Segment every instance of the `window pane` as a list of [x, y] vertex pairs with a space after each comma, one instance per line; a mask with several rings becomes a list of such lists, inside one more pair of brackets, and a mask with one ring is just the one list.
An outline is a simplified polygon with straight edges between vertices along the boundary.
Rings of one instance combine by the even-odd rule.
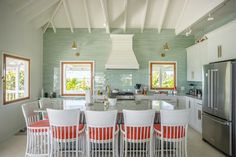
[[175, 76], [175, 63], [152, 63], [150, 64], [151, 72], [151, 89], [173, 89], [175, 86], [175, 81], [176, 83]]
[[13, 56], [4, 55], [5, 61], [4, 59], [5, 65], [4, 69], [5, 71], [5, 86], [4, 91], [5, 95], [4, 100], [5, 103], [17, 100], [19, 100], [30, 97], [29, 96], [29, 60], [27, 59], [17, 57]]
[[62, 95], [81, 95], [85, 94], [85, 90], [88, 89], [90, 89], [92, 86], [91, 78], [92, 76], [92, 64], [90, 63], [83, 63], [77, 62], [75, 63], [62, 63], [63, 67], [63, 79], [62, 77], [63, 83], [63, 91]]

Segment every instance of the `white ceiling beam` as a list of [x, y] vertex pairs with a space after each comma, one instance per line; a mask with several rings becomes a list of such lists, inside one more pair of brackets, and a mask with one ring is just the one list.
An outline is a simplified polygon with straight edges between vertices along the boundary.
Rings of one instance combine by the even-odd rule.
[[58, 4], [51, 17], [48, 21], [48, 22], [46, 26], [43, 31], [45, 33], [50, 24], [50, 21], [54, 21], [53, 20], [61, 6], [63, 2], [62, 1], [62, 0], [58, 3]]
[[158, 25], [158, 33], [160, 33], [161, 32], [165, 17], [166, 17], [166, 13], [168, 9], [169, 1], [170, 0], [164, 0], [164, 3], [163, 8], [161, 12], [160, 19]]
[[123, 31], [126, 32], [127, 24], [127, 10], [128, 4], [128, 0], [124, 0], [124, 20], [123, 27]]
[[[179, 26], [181, 22], [186, 8], [188, 4], [189, 0], [184, 0], [184, 4], [179, 17], [178, 18], [175, 28], [175, 32], [176, 30]], [[177, 34], [176, 33], [176, 35], [177, 35]]]
[[105, 20], [106, 32], [106, 33], [110, 33], [109, 18], [107, 7], [107, 1], [105, 0], [105, 3], [104, 0], [99, 0], [102, 8]]
[[149, 4], [149, 0], [146, 0], [145, 3], [144, 13], [143, 16], [141, 26], [141, 32], [142, 34], [145, 26], [145, 24], [146, 19], [148, 4]]
[[50, 24], [49, 20], [46, 25], [43, 29], [43, 33], [45, 33]]
[[72, 24], [71, 18], [69, 13], [67, 5], [65, 1], [66, 0], [62, 0], [64, 8], [68, 22], [72, 33], [74, 32], [74, 30]]
[[60, 1], [58, 0], [53, 0], [52, 2], [48, 4], [45, 8], [41, 9], [40, 11], [30, 16], [27, 20], [30, 21], [34, 20], [36, 18], [42, 14], [49, 9], [54, 5]]
[[18, 7], [15, 11], [17, 13], [23, 10], [27, 7], [32, 4], [33, 1], [34, 3], [34, 0], [29, 0], [29, 1], [25, 3]]
[[84, 8], [87, 22], [88, 28], [88, 32], [91, 33], [91, 27], [89, 15], [88, 10], [87, 4], [87, 0], [83, 0]]
[[53, 21], [50, 21], [51, 25], [53, 29], [54, 33], [56, 33], [56, 28]]

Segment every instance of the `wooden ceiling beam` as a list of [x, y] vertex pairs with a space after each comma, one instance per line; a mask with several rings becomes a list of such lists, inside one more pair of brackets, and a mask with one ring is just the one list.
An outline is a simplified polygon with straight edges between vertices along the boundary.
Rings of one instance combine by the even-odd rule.
[[142, 34], [145, 26], [145, 24], [146, 19], [148, 4], [149, 4], [149, 0], [146, 0], [145, 3], [145, 5], [143, 17], [141, 24], [141, 32]]
[[51, 17], [48, 21], [47, 25], [46, 26], [43, 30], [43, 33], [45, 33], [50, 24], [50, 21], [54, 21], [53, 20], [61, 6], [63, 2], [62, 1], [62, 0], [58, 3], [58, 4]]
[[158, 33], [160, 33], [161, 32], [165, 17], [166, 17], [167, 9], [168, 11], [169, 0], [164, 0], [164, 3], [163, 8], [161, 12], [160, 19], [158, 25]]
[[179, 17], [178, 18], [175, 28], [175, 32], [177, 36], [176, 30], [179, 26], [182, 21], [183, 16], [189, 1], [190, 0], [184, 0], [184, 4]]
[[86, 20], [87, 20], [88, 32], [91, 33], [91, 27], [89, 15], [88, 10], [87, 4], [87, 0], [83, 0], [83, 4], [85, 12]]
[[128, 4], [128, 0], [124, 0], [124, 20], [123, 27], [123, 31], [126, 32], [127, 26], [127, 10]]
[[28, 21], [32, 21], [33, 20], [42, 14], [49, 9], [54, 5], [60, 1], [58, 0], [53, 0], [52, 2], [48, 4], [45, 8], [41, 9], [40, 11], [36, 13], [31, 15], [27, 20]]
[[67, 5], [65, 1], [66, 0], [62, 0], [64, 8], [68, 22], [69, 23], [70, 29], [73, 34], [74, 30], [74, 29], [72, 25], [72, 21], [69, 13]]
[[107, 4], [107, 0], [105, 0], [105, 3], [104, 0], [100, 0], [100, 2], [103, 12], [105, 20], [106, 33], [110, 33], [109, 17], [108, 13]]

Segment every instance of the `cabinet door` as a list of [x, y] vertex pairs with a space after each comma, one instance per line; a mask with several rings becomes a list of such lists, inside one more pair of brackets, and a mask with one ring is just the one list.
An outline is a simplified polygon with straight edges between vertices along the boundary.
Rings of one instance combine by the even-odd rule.
[[207, 40], [206, 40], [202, 42], [194, 45], [186, 49], [187, 51], [187, 81], [202, 81], [202, 69], [203, 65], [208, 63], [207, 58]]
[[214, 31], [207, 34], [208, 38], [208, 60], [209, 62], [213, 62], [225, 60], [235, 59], [236, 57], [235, 48], [234, 50], [235, 41], [234, 39], [236, 35], [236, 20], [232, 22], [223, 26]]
[[184, 96], [182, 97], [178, 97], [177, 104], [178, 109], [186, 109], [186, 97]]
[[189, 125], [193, 128], [196, 128], [194, 127], [195, 123], [195, 118], [196, 120], [195, 116], [196, 118], [195, 114], [194, 101], [194, 100], [190, 98], [186, 98], [186, 106], [188, 107], [185, 107], [190, 109], [189, 121]]
[[200, 133], [202, 133], [202, 105], [196, 102], [195, 105], [195, 114], [196, 118], [195, 116], [196, 122], [195, 124], [194, 127], [196, 130], [197, 131]]

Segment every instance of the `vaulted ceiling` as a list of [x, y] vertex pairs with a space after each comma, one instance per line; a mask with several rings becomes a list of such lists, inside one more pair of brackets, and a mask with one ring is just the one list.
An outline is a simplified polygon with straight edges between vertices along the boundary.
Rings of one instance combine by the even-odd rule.
[[37, 28], [42, 28], [45, 33], [48, 27], [52, 27], [56, 33], [56, 28], [70, 28], [72, 33], [75, 28], [87, 28], [90, 33], [92, 28], [105, 28], [107, 33], [110, 33], [110, 28], [121, 28], [125, 32], [127, 28], [140, 28], [140, 33], [146, 28], [156, 28], [160, 33], [163, 28], [168, 28], [175, 29], [176, 33], [177, 34], [181, 33], [202, 17], [209, 13], [224, 2], [224, 0], [1, 0], [11, 7], [16, 14], [20, 14], [25, 17], [26, 21], [32, 23]]

